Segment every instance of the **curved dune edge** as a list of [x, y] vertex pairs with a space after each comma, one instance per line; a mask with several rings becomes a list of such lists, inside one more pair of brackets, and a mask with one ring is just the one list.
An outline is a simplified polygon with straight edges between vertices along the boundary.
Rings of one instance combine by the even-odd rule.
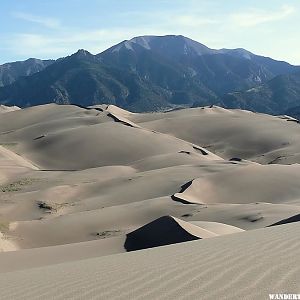
[[172, 199], [175, 201], [180, 202], [184, 204], [205, 204], [197, 199], [199, 198], [197, 198], [188, 196], [188, 195], [181, 193], [174, 193], [176, 194], [172, 195]]
[[208, 230], [219, 236], [224, 235], [237, 233], [242, 232], [246, 231], [245, 230], [238, 227], [222, 223], [206, 221], [192, 221], [188, 222], [199, 227], [203, 229]]
[[206, 204], [202, 202], [196, 193], [196, 197], [195, 195], [193, 187], [194, 181], [197, 179], [194, 179], [186, 183], [181, 186], [181, 190], [170, 197], [175, 201], [180, 202], [184, 204]]
[[189, 241], [201, 238], [197, 235], [196, 226], [191, 224], [183, 224], [187, 222], [182, 221], [181, 225], [174, 217], [170, 216], [163, 216], [127, 234], [125, 243], [124, 248], [128, 251], [132, 251], [162, 246], [177, 243]]
[[216, 172], [199, 177], [183, 185], [181, 190], [172, 196], [173, 200], [188, 204], [204, 204], [227, 203], [245, 204], [261, 202], [276, 204], [291, 203], [298, 200], [300, 191], [299, 185], [300, 175], [300, 164], [286, 165], [258, 165], [250, 164], [248, 165], [239, 165], [235, 168], [228, 169], [220, 172]]
[[101, 109], [101, 110], [109, 112], [125, 118], [130, 117], [135, 115], [135, 113], [128, 111], [117, 106], [112, 104], [99, 104], [95, 105], [89, 106], [86, 108], [91, 109]]
[[300, 214], [298, 214], [293, 216], [292, 216], [285, 219], [279, 221], [268, 226], [269, 227], [280, 225], [291, 223], [298, 222], [300, 222]]
[[219, 223], [209, 224], [210, 222], [199, 222], [191, 223], [172, 216], [163, 216], [127, 234], [127, 237], [124, 246], [127, 251], [132, 251], [178, 243], [199, 239], [203, 239], [215, 237], [225, 234], [240, 232], [245, 231], [236, 227]]
[[4, 157], [9, 160], [13, 161], [13, 162], [16, 166], [20, 166], [28, 168], [34, 170], [39, 170], [39, 168], [34, 164], [28, 160], [12, 151], [0, 145], [0, 155]]
[[117, 114], [112, 112], [108, 112], [107, 115], [107, 116], [111, 118], [116, 122], [122, 123], [123, 125], [136, 128], [140, 128], [141, 129], [142, 127], [138, 125], [127, 119], [121, 115], [117, 115]]
[[[111, 117], [115, 122], [119, 122], [127, 126], [128, 126], [145, 130], [150, 130], [146, 128], [141, 126], [136, 123], [132, 122], [130, 118], [131, 118], [138, 114], [130, 112], [114, 105], [110, 105], [104, 106], [102, 104], [101, 108], [107, 112], [107, 116]], [[194, 144], [191, 144], [196, 153], [199, 153], [204, 156], [208, 155], [209, 159], [223, 160], [222, 158], [218, 156], [204, 148]], [[100, 106], [95, 105], [97, 106], [91, 106], [91, 108], [96, 108]]]
[[[103, 110], [107, 112], [107, 116], [111, 118], [116, 122], [122, 123], [123, 125], [135, 128], [143, 129], [144, 130], [149, 131], [149, 129], [141, 127], [141, 126], [136, 123], [135, 123], [130, 120], [130, 116], [135, 115], [135, 114], [120, 108], [114, 105], [109, 105], [104, 108], [105, 109]], [[196, 153], [200, 154], [203, 156], [208, 156], [208, 159], [223, 160], [222, 158], [218, 156], [204, 148], [194, 144], [190, 144], [195, 152]], [[183, 151], [181, 152], [185, 152], [187, 151]], [[159, 133], [162, 134], [164, 133]]]

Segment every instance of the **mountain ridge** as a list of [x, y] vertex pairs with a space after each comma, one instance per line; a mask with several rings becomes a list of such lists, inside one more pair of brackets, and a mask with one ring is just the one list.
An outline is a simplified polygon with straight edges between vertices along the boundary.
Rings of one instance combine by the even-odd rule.
[[53, 60], [44, 60], [33, 58], [29, 58], [28, 60], [22, 61], [11, 62], [0, 65], [0, 87], [11, 84], [12, 83], [20, 77], [23, 76], [29, 76], [33, 74], [42, 70], [53, 63], [55, 61]]
[[0, 102], [4, 104], [13, 104], [23, 107], [52, 102], [63, 104], [71, 103], [85, 106], [104, 103], [114, 104], [133, 111], [153, 111], [181, 107], [199, 106], [213, 104], [226, 106], [234, 101], [229, 99], [228, 93], [247, 90], [268, 82], [277, 76], [295, 72], [300, 68], [287, 63], [256, 55], [242, 48], [234, 49], [211, 49], [204, 45], [186, 37], [174, 35], [166, 36], [142, 36], [121, 42], [96, 55], [82, 49], [71, 55], [57, 60], [27, 76], [21, 76], [0, 89]]
[[224, 96], [223, 103], [229, 108], [240, 108], [259, 112], [263, 112], [271, 114], [289, 114], [293, 116], [299, 116], [300, 94], [300, 72], [290, 74], [278, 75], [269, 81], [263, 84], [244, 91], [230, 93]]

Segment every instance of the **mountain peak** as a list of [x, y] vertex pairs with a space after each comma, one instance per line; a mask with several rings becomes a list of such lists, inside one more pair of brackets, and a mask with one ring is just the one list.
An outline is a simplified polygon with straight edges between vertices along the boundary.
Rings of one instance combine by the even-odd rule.
[[249, 51], [242, 48], [230, 49], [223, 48], [219, 50], [219, 54], [220, 53], [232, 55], [238, 56], [246, 59], [251, 60], [253, 58], [254, 54]]
[[172, 35], [158, 36], [147, 35], [135, 37], [129, 40], [126, 40], [113, 47], [108, 50], [112, 52], [127, 51], [135, 51], [137, 48], [147, 50], [151, 50], [164, 56], [168, 56], [174, 58], [184, 55], [194, 55], [215, 54], [216, 50], [211, 49], [204, 45], [200, 43], [181, 35]]
[[78, 51], [71, 55], [65, 58], [68, 60], [69, 59], [73, 60], [86, 61], [94, 61], [98, 60], [96, 56], [92, 54], [88, 51], [84, 49], [79, 49]]
[[211, 49], [210, 49], [206, 46], [198, 42], [186, 37], [182, 35], [167, 35], [163, 36], [143, 36], [135, 37], [132, 39], [128, 41], [132, 43], [137, 43], [141, 45], [142, 46], [146, 44], [148, 45], [148, 48], [167, 47], [171, 47], [173, 46], [181, 48], [185, 46], [187, 46], [193, 48], [198, 52], [203, 51], [203, 50], [208, 51], [213, 50]]
[[74, 52], [73, 56], [81, 57], [92, 56], [92, 54], [88, 51], [84, 49], [79, 49], [75, 54]]

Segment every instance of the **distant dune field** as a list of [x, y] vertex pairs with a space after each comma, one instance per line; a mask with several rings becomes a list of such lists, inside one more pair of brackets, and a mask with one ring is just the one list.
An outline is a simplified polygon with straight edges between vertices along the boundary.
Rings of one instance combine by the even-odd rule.
[[110, 299], [157, 299], [160, 295], [166, 299], [174, 299], [175, 295], [183, 299], [204, 299], [268, 299], [268, 292], [299, 292], [299, 264], [300, 164], [300, 127], [298, 121], [288, 116], [272, 116], [240, 110], [229, 110], [214, 106], [145, 114], [132, 113], [111, 105], [99, 105], [86, 108], [73, 105], [48, 104], [24, 109], [1, 107], [0, 124], [0, 253], [0, 299], [35, 299], [40, 294], [50, 299], [55, 296], [61, 299], [87, 299], [93, 298]]

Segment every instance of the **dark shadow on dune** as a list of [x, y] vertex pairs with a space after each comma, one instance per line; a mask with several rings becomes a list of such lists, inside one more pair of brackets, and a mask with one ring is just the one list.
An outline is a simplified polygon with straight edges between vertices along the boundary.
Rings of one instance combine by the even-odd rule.
[[[196, 204], [194, 203], [187, 201], [175, 196], [176, 195], [172, 195], [171, 198], [174, 201], [179, 202], [183, 204]], [[182, 185], [180, 191], [177, 193], [182, 193], [190, 187], [193, 181], [193, 180], [190, 181]]]
[[283, 158], [285, 158], [285, 156], [279, 156], [277, 157], [271, 161], [267, 163], [270, 164], [275, 164]]
[[299, 222], [300, 220], [300, 214], [296, 214], [298, 215], [295, 215], [291, 217], [281, 220], [275, 223], [268, 226], [266, 227], [270, 227], [280, 225], [296, 222]]
[[85, 109], [89, 109], [89, 108], [79, 104], [72, 103], [69, 105], [75, 106], [79, 108]]
[[237, 162], [241, 162], [242, 160], [243, 159], [236, 157], [234, 157], [228, 160], [230, 161], [233, 162], [231, 161]]
[[185, 191], [192, 185], [193, 181], [192, 179], [191, 181], [190, 181], [186, 183], [181, 186], [181, 191], [180, 189], [179, 193], [183, 193]]
[[171, 198], [173, 201], [179, 202], [183, 204], [196, 204], [188, 201], [187, 201], [175, 196], [176, 195], [172, 195]]
[[295, 119], [287, 119], [288, 122], [294, 122], [299, 124], [300, 122], [299, 120]]
[[86, 107], [82, 105], [78, 104], [70, 104], [70, 105], [78, 107], [83, 109], [90, 110], [94, 110], [92, 109], [103, 112], [104, 110], [101, 108], [96, 107], [98, 108], [96, 108]]
[[1, 132], [0, 134], [3, 135], [9, 134], [14, 132], [17, 130], [8, 130], [10, 131]]
[[181, 215], [181, 217], [188, 218], [186, 217], [191, 217], [194, 215], [192, 213], [189, 213]]
[[190, 155], [192, 153], [190, 151], [186, 151], [183, 150], [178, 152], [179, 153], [181, 154], [181, 153]]
[[263, 220], [264, 218], [264, 216], [260, 213], [256, 213], [248, 215], [247, 215], [243, 217], [239, 218], [242, 220], [248, 221], [252, 223], [258, 222]]
[[104, 110], [100, 108], [89, 108], [87, 109], [92, 109], [102, 112], [104, 112]]
[[82, 171], [82, 169], [40, 169], [37, 171], [41, 172], [39, 171], [44, 172], [71, 172]]
[[39, 136], [33, 139], [33, 140], [37, 140], [41, 139], [45, 137], [45, 135], [40, 135], [42, 136]]
[[116, 122], [123, 124], [123, 125], [135, 128], [136, 127], [131, 124], [127, 122], [121, 120], [117, 117], [114, 115], [110, 113], [108, 113], [107, 116], [111, 118]]
[[194, 149], [201, 152], [202, 155], [208, 155], [208, 153], [202, 149], [198, 147], [194, 146], [193, 147]]
[[167, 113], [181, 110], [188, 108], [186, 107], [178, 107], [168, 110], [163, 111], [163, 113]]
[[157, 247], [172, 244], [189, 241], [200, 239], [197, 237], [192, 235], [182, 228], [172, 217], [168, 216], [164, 216], [160, 218], [153, 221], [130, 233], [126, 235], [126, 240], [124, 246], [127, 251], [134, 251], [149, 248]]

